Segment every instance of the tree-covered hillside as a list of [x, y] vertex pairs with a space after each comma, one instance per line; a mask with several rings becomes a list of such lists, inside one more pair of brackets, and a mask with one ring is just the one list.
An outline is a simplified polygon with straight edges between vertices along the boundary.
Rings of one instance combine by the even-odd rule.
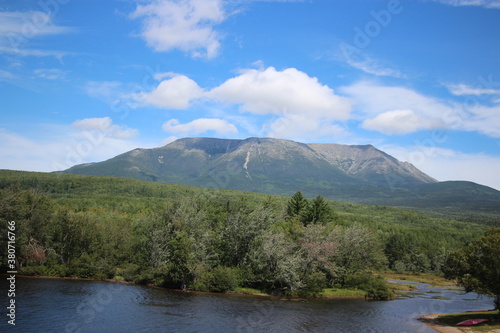
[[[2, 170], [0, 174], [0, 215], [2, 234], [7, 235], [7, 221], [15, 221], [17, 262], [19, 270], [26, 274], [120, 279], [169, 287], [201, 290], [224, 291], [245, 287], [277, 292], [314, 294], [325, 288], [361, 288], [374, 297], [385, 297], [385, 285], [374, 277], [373, 272], [390, 268], [399, 272], [440, 272], [449, 254], [481, 234], [497, 217], [470, 222], [434, 217], [412, 211], [380, 206], [368, 206], [327, 201], [321, 197], [305, 198], [298, 193], [292, 198], [245, 192], [202, 189], [187, 186], [148, 182], [123, 178], [21, 172]], [[6, 238], [1, 238], [2, 266], [6, 265]]]

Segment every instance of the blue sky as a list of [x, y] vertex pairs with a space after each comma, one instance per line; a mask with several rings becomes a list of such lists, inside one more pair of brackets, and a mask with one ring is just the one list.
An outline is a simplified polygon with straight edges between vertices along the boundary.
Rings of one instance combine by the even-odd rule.
[[177, 0], [147, 1], [49, 0], [31, 1], [0, 1], [0, 168], [37, 171], [62, 170], [75, 164], [104, 160], [137, 147], [148, 148], [162, 146], [180, 137], [197, 136], [228, 138], [273, 137], [311, 143], [372, 144], [401, 160], [409, 162], [439, 180], [468, 180], [500, 189], [500, 0], [347, 1], [315, 0], [293, 1], [279, 0]]

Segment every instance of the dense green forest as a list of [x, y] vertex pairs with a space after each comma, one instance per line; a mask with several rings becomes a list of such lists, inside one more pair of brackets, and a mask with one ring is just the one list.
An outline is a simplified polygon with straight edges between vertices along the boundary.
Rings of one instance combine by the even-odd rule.
[[7, 221], [15, 221], [17, 267], [22, 274], [105, 279], [120, 279], [172, 288], [224, 292], [248, 287], [272, 293], [314, 295], [326, 288], [355, 288], [365, 290], [368, 296], [375, 298], [390, 298], [390, 292], [384, 282], [376, 277], [376, 272], [387, 270], [416, 273], [429, 272], [440, 274], [449, 254], [481, 235], [487, 227], [498, 226], [498, 216], [482, 217], [468, 221], [455, 219], [382, 206], [369, 206], [327, 201], [320, 197], [305, 199], [299, 191], [291, 198], [244, 192], [197, 188], [180, 185], [157, 183], [121, 178], [23, 172], [1, 170], [0, 175], [0, 203], [2, 272], [7, 271]]

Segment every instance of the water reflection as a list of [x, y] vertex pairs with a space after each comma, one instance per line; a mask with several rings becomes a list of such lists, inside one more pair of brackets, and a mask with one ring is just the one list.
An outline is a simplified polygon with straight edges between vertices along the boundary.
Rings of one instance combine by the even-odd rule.
[[[492, 298], [479, 299], [473, 294], [464, 295], [456, 290], [445, 290], [419, 285], [420, 290], [408, 293], [408, 298], [385, 302], [368, 302], [361, 300], [286, 300], [271, 298], [232, 296], [174, 292], [156, 288], [99, 282], [67, 280], [25, 279], [18, 278], [16, 303], [17, 307], [16, 326], [13, 331], [5, 319], [0, 323], [0, 330], [25, 332], [266, 332], [413, 332], [430, 333], [434, 331], [418, 321], [418, 317], [428, 313], [461, 311], [492, 308]], [[0, 284], [3, 291], [7, 284], [3, 278]]]

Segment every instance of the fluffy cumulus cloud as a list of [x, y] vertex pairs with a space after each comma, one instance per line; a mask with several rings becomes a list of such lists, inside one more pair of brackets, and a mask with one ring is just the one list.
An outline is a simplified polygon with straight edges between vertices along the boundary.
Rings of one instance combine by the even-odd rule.
[[162, 129], [167, 132], [171, 133], [185, 136], [190, 135], [196, 135], [210, 131], [212, 131], [217, 135], [225, 135], [234, 134], [238, 133], [237, 127], [223, 119], [209, 118], [201, 118], [192, 121], [188, 123], [182, 124], [176, 119], [171, 119], [163, 124]]
[[142, 20], [142, 28], [139, 36], [145, 39], [147, 44], [156, 51], [170, 51], [176, 49], [189, 53], [193, 56], [211, 58], [217, 56], [220, 46], [220, 35], [213, 27], [222, 22], [225, 18], [225, 13], [222, 0], [155, 0], [143, 5], [138, 5], [136, 9], [129, 17]]
[[[347, 131], [338, 124], [350, 118], [351, 102], [349, 98], [339, 96], [328, 86], [320, 83], [317, 78], [312, 77], [292, 67], [281, 71], [271, 67], [265, 68], [262, 64], [259, 69], [248, 69], [241, 71], [239, 75], [228, 79], [211, 90], [202, 88], [194, 81], [186, 76], [173, 73], [158, 73], [153, 76], [159, 80], [165, 79], [153, 90], [133, 94], [133, 99], [141, 106], [153, 106], [159, 108], [174, 110], [182, 110], [189, 109], [195, 100], [202, 101], [206, 107], [210, 108], [214, 118], [238, 119], [237, 123], [256, 135], [300, 139], [327, 137], [334, 138], [346, 135]], [[175, 120], [171, 120], [164, 125], [165, 130], [172, 133], [197, 134], [210, 130], [225, 134], [238, 132], [232, 123], [211, 119], [202, 118], [187, 124], [180, 124]], [[237, 107], [242, 115], [238, 116], [228, 113], [233, 107]], [[248, 113], [259, 117], [247, 117]], [[261, 123], [257, 126], [256, 121]]]
[[340, 134], [339, 127], [335, 122], [347, 120], [350, 116], [351, 103], [349, 99], [338, 95], [329, 87], [318, 82], [317, 78], [312, 77], [294, 68], [290, 68], [280, 71], [272, 67], [258, 69], [246, 69], [239, 75], [226, 81], [217, 87], [208, 92], [207, 96], [220, 102], [239, 105], [241, 112], [259, 115], [267, 115], [273, 118], [264, 125], [261, 135], [276, 137], [297, 138], [331, 136]]
[[[195, 99], [202, 97], [204, 93], [203, 89], [199, 87], [197, 83], [188, 77], [181, 75], [177, 75], [169, 73], [169, 75], [174, 77], [162, 81], [152, 92], [143, 92], [133, 95], [134, 99], [141, 105], [150, 105], [158, 108], [173, 109], [186, 109], [190, 106], [190, 102]], [[158, 75], [157, 78], [163, 78], [163, 75]]]
[[331, 88], [318, 82], [317, 78], [312, 77], [294, 68], [289, 68], [279, 72], [272, 66], [264, 70], [248, 69], [238, 76], [230, 79], [212, 90], [208, 95], [221, 101], [233, 103], [241, 105], [241, 110], [256, 114], [272, 114], [277, 115], [300, 114], [306, 114], [310, 116], [320, 116], [332, 120], [345, 120], [349, 118], [350, 104], [349, 100], [335, 94]]

